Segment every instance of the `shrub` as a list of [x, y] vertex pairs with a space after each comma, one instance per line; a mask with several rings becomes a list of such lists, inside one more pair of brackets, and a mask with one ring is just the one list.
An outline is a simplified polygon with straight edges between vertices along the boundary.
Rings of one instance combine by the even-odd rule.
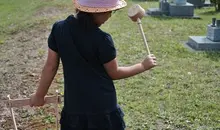
[[210, 0], [212, 4], [213, 3], [214, 4], [216, 11], [220, 11], [220, 0]]

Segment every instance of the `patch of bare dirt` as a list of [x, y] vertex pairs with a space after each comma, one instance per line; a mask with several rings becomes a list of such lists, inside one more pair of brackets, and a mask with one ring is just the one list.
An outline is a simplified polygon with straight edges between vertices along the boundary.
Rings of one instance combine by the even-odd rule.
[[45, 7], [35, 13], [34, 16], [35, 17], [53, 17], [55, 15], [63, 13], [61, 12], [63, 11], [56, 7]]
[[[29, 97], [36, 89], [42, 68], [45, 62], [47, 54], [47, 39], [49, 35], [52, 25], [48, 25], [47, 27], [23, 31], [16, 34], [11, 35], [11, 36], [4, 44], [0, 44], [0, 130], [8, 130], [13, 129], [13, 125], [10, 112], [3, 101], [7, 100], [7, 96], [9, 93], [12, 99]], [[36, 110], [31, 108], [27, 107], [25, 108], [14, 109], [15, 114], [17, 123], [19, 130], [29, 130], [31, 129], [38, 130], [36, 129], [43, 130], [43, 128], [49, 128], [53, 125], [56, 126], [52, 122], [51, 125], [44, 126], [46, 123], [42, 120], [38, 120], [41, 118], [35, 118], [36, 116], [40, 117], [45, 116], [40, 109], [36, 113]], [[42, 17], [50, 17], [56, 14], [57, 15], [62, 14], [63, 11], [50, 7], [51, 8], [45, 8], [37, 12], [35, 16]], [[49, 111], [53, 109], [49, 106], [45, 106]], [[50, 116], [54, 114], [52, 112], [48, 115]], [[50, 121], [50, 117], [48, 117], [48, 121]]]

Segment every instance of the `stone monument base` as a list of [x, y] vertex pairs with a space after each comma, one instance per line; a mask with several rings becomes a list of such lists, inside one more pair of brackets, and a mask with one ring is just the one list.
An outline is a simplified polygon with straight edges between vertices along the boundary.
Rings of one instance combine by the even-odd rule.
[[149, 8], [147, 11], [147, 13], [148, 15], [157, 16], [163, 15], [163, 12], [158, 8]]
[[220, 42], [214, 42], [206, 38], [206, 36], [189, 36], [189, 39], [187, 43], [185, 44], [189, 47], [194, 50], [203, 51], [220, 51]]
[[[192, 9], [194, 10], [194, 7], [192, 6], [181, 6], [182, 8], [180, 9], [179, 6], [172, 6], [171, 4], [170, 8], [171, 6], [171, 10], [172, 12], [163, 12], [159, 9], [161, 8], [149, 8], [146, 12], [147, 15], [152, 16], [163, 16], [174, 17], [179, 18], [194, 19], [200, 19], [200, 17], [195, 15], [194, 16], [194, 11], [192, 11]], [[173, 11], [177, 10], [178, 11], [174, 12]], [[182, 9], [183, 7], [183, 10], [181, 10]]]
[[187, 3], [183, 5], [178, 5], [171, 3], [169, 7], [169, 15], [172, 16], [184, 16], [193, 17], [194, 15], [194, 8], [193, 4]]

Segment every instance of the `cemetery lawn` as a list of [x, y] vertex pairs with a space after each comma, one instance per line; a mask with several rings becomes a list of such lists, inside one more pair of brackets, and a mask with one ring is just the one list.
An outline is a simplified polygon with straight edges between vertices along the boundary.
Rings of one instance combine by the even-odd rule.
[[[216, 52], [198, 52], [192, 51], [186, 48], [183, 43], [187, 41], [189, 36], [206, 36], [206, 26], [211, 23], [211, 18], [215, 17], [220, 20], [220, 14], [214, 12], [214, 7], [208, 8], [196, 9], [194, 13], [202, 18], [200, 19], [187, 19], [163, 17], [153, 17], [147, 16], [142, 19], [142, 25], [151, 51], [157, 58], [158, 66], [151, 70], [130, 78], [115, 81], [115, 85], [117, 90], [118, 101], [125, 113], [125, 120], [128, 128], [132, 130], [164, 129], [171, 130], [187, 130], [196, 129], [200, 130], [213, 129], [220, 129], [220, 53]], [[47, 54], [47, 40], [52, 24], [57, 20], [63, 19], [73, 12], [73, 9], [71, 0], [50, 0], [45, 1], [23, 0], [16, 1], [8, 0], [1, 0], [0, 5], [0, 29], [0, 74], [4, 74], [0, 81], [0, 91], [5, 93], [0, 94], [0, 100], [4, 100], [7, 94], [11, 93], [13, 98], [29, 96], [36, 88], [38, 79]], [[137, 25], [128, 18], [127, 13], [128, 8], [134, 3], [138, 3], [145, 9], [154, 7], [158, 7], [158, 2], [154, 2], [132, 1], [130, 0], [127, 7], [114, 13], [110, 19], [101, 28], [112, 35], [117, 51], [119, 65], [124, 66], [132, 65], [143, 60], [147, 54], [142, 38]], [[51, 114], [52, 107], [44, 105], [43, 109], [37, 109], [37, 112], [30, 114], [30, 107], [23, 110], [16, 109], [16, 118], [21, 129], [28, 128], [40, 129], [53, 128], [55, 119]], [[48, 94], [53, 94], [54, 90], [58, 88], [62, 93], [63, 87], [62, 71], [60, 69]], [[0, 122], [0, 128], [13, 128], [9, 115], [0, 115], [4, 120]], [[14, 89], [4, 86], [19, 86]], [[0, 113], [7, 111], [1, 107]], [[15, 74], [14, 82], [10, 82]], [[34, 47], [30, 47], [33, 43]]]

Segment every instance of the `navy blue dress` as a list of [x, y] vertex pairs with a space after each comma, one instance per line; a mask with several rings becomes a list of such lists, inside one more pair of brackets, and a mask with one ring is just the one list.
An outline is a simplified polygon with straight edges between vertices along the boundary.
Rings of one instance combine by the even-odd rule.
[[80, 25], [76, 18], [72, 14], [68, 18], [62, 21], [59, 21], [54, 24], [50, 35], [48, 39], [48, 45], [51, 50], [57, 52], [62, 61], [64, 76], [64, 105], [61, 116], [61, 124], [62, 130], [67, 130], [94, 129], [94, 130], [98, 129], [102, 130], [106, 129], [113, 130], [123, 130], [125, 126], [123, 119], [123, 114], [120, 108], [117, 104], [117, 100], [115, 87], [113, 82], [107, 73], [105, 69], [103, 64], [104, 64], [116, 58], [116, 51], [112, 37], [108, 33], [104, 32], [98, 27], [94, 25], [88, 30], [84, 30]]

